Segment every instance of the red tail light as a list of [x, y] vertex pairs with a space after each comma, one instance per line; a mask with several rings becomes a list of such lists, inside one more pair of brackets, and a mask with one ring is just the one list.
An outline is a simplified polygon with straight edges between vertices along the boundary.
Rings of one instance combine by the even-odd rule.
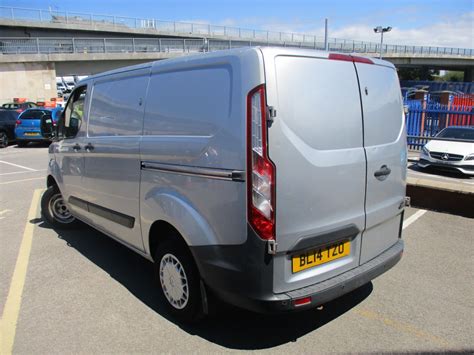
[[248, 204], [248, 221], [253, 228], [262, 239], [269, 240], [275, 240], [275, 166], [268, 156], [267, 127], [265, 93], [265, 85], [260, 85], [254, 89], [248, 94], [247, 101], [247, 174]]
[[23, 109], [16, 109], [15, 111], [18, 113], [22, 113], [23, 111]]
[[296, 307], [297, 307], [309, 304], [311, 303], [311, 297], [306, 297], [304, 298], [296, 299], [293, 301], [293, 305]]
[[328, 59], [333, 60], [338, 60], [356, 62], [368, 64], [374, 64], [372, 60], [368, 58], [355, 56], [342, 54], [336, 53], [330, 53]]
[[23, 122], [19, 119], [16, 120], [16, 125], [19, 125]]

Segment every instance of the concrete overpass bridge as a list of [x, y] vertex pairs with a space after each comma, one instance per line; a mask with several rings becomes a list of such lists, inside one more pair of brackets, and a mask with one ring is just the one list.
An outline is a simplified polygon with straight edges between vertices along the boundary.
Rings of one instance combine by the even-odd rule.
[[[256, 45], [263, 46], [283, 46], [324, 49], [324, 39], [313, 35], [245, 29], [233, 27], [132, 18], [114, 16], [6, 7], [0, 7], [0, 74], [2, 82], [28, 82], [28, 87], [17, 87], [17, 94], [12, 95], [11, 88], [7, 90], [3, 85], [0, 89], [0, 101], [11, 100], [11, 97], [28, 97], [35, 99], [33, 92], [40, 92], [40, 99], [55, 96], [55, 77], [69, 75], [87, 75], [127, 65], [203, 52]], [[395, 45], [386, 44], [382, 49], [384, 59], [391, 61], [398, 67], [426, 67], [450, 70], [464, 70], [466, 81], [473, 81], [474, 49], [439, 47]], [[381, 45], [377, 43], [330, 38], [328, 42], [329, 51], [346, 52], [369, 56], [378, 56]], [[26, 79], [23, 81], [17, 79], [22, 76]]]

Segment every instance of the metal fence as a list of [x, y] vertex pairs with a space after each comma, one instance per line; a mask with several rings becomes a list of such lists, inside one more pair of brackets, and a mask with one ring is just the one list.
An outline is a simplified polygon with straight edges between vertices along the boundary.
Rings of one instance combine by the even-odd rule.
[[[58, 24], [75, 25], [92, 29], [104, 29], [111, 28], [125, 31], [138, 29], [157, 34], [174, 34], [182, 37], [192, 35], [206, 37], [217, 37], [221, 36], [235, 40], [240, 40], [267, 43], [286, 43], [294, 45], [305, 46], [324, 49], [324, 37], [310, 34], [282, 32], [213, 25], [209, 24], [168, 21], [118, 16], [76, 12], [22, 8], [0, 6], [0, 18], [21, 21], [29, 21]], [[385, 44], [381, 52], [388, 53], [425, 55], [445, 55], [474, 56], [474, 50], [467, 48], [395, 45]], [[380, 53], [380, 43], [334, 38], [329, 38], [329, 50], [335, 51], [369, 53]]]
[[[65, 53], [141, 53], [168, 52], [185, 53], [194, 52], [204, 52], [243, 47], [276, 45], [267, 42], [236, 40], [200, 39], [144, 38], [0, 38], [0, 53], [7, 54], [42, 54]], [[324, 43], [302, 43], [298, 44], [285, 42], [277, 44], [280, 46], [318, 49], [324, 49]], [[344, 51], [344, 48], [338, 47], [331, 50]]]
[[417, 100], [409, 100], [405, 102], [408, 107], [408, 112], [406, 116], [407, 142], [409, 148], [419, 150], [427, 142], [429, 137], [433, 137], [444, 128], [450, 126], [465, 126], [474, 125], [474, 111], [473, 106], [455, 105], [444, 105], [437, 103], [428, 103]]

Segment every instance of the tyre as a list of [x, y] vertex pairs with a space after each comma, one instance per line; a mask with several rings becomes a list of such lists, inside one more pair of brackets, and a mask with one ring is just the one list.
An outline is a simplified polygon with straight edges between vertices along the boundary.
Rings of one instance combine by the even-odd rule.
[[70, 213], [58, 188], [51, 186], [44, 192], [41, 201], [41, 213], [44, 219], [55, 228], [62, 229], [74, 229], [80, 227], [81, 223]]
[[202, 316], [200, 281], [199, 273], [192, 257], [188, 249], [176, 240], [169, 239], [159, 244], [154, 256], [155, 264], [155, 275], [157, 280], [161, 302], [176, 319], [187, 323], [199, 320]]
[[0, 132], [0, 148], [4, 148], [7, 147], [9, 142], [7, 134], [4, 132]]
[[17, 146], [20, 147], [26, 147], [29, 142], [27, 141], [17, 141]]

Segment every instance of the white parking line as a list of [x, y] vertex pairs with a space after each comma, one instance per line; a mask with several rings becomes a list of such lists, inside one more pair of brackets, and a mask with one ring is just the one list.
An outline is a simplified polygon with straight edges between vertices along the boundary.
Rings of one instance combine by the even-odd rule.
[[20, 182], [28, 181], [41, 179], [45, 179], [45, 177], [36, 177], [38, 178], [33, 178], [17, 180], [10, 181], [4, 182], [0, 182], [0, 185], [4, 185], [9, 184]]
[[410, 225], [425, 214], [428, 211], [426, 210], [419, 210], [411, 216], [405, 220], [404, 219], [403, 225], [403, 229], [407, 228]]
[[28, 173], [37, 172], [42, 172], [48, 170], [46, 169], [40, 169], [42, 170], [28, 171], [24, 171], [12, 172], [4, 173], [0, 173], [0, 176], [16, 174]]
[[17, 167], [31, 171], [36, 171], [38, 170], [34, 169], [20, 165], [4, 161], [0, 161], [0, 163], [2, 163], [13, 166]]
[[41, 170], [29, 171], [15, 171], [10, 173], [6, 173], [0, 174], [0, 176], [6, 175], [23, 174], [35, 173], [41, 171], [46, 171], [46, 169], [39, 169]]

